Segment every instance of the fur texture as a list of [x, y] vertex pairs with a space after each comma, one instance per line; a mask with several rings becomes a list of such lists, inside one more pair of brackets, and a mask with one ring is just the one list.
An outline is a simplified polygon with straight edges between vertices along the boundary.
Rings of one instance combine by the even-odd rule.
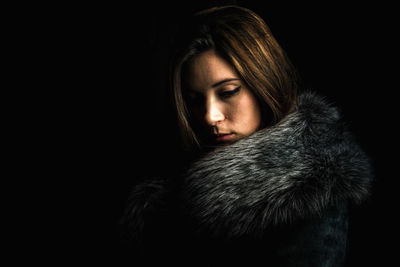
[[264, 129], [231, 145], [217, 150], [195, 163], [185, 175], [183, 194], [183, 202], [197, 228], [210, 233], [219, 234], [223, 233], [231, 237], [252, 233], [261, 233], [267, 226], [293, 222], [299, 219], [320, 214], [329, 206], [344, 201], [359, 203], [368, 195], [371, 178], [370, 162], [346, 128], [337, 109], [331, 106], [322, 98], [312, 93], [306, 93], [300, 96], [297, 109], [274, 127]]
[[[368, 196], [372, 177], [369, 160], [357, 144], [345, 126], [337, 109], [328, 104], [324, 99], [312, 93], [304, 93], [299, 98], [297, 108], [277, 125], [259, 131], [228, 146], [216, 150], [194, 163], [183, 176], [183, 184], [172, 194], [180, 196], [174, 205], [180, 203], [185, 215], [198, 231], [216, 236], [239, 237], [245, 235], [259, 236], [267, 227], [291, 223], [323, 214], [330, 207], [337, 207], [347, 202], [359, 203]], [[149, 222], [161, 222], [159, 214], [172, 214], [166, 209], [168, 185], [161, 179], [144, 183], [134, 190], [124, 219], [131, 233], [137, 236], [144, 233]]]

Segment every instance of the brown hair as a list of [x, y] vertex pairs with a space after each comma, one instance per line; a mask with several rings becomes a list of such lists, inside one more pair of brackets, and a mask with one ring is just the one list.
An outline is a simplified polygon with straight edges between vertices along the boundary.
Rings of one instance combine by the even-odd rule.
[[261, 17], [249, 9], [236, 6], [224, 6], [211, 8], [197, 13], [193, 16], [190, 22], [186, 21], [179, 34], [176, 46], [176, 52], [171, 71], [171, 86], [177, 113], [177, 117], [184, 146], [189, 150], [195, 147], [200, 147], [200, 141], [193, 129], [193, 125], [189, 119], [189, 113], [187, 109], [182, 86], [182, 74], [185, 64], [197, 55], [208, 50], [213, 49], [233, 66], [242, 80], [256, 96], [262, 109], [266, 112], [272, 112], [272, 117], [268, 125], [272, 125], [278, 122], [293, 109], [296, 103], [298, 86], [297, 72], [283, 50], [273, 36], [269, 28]]

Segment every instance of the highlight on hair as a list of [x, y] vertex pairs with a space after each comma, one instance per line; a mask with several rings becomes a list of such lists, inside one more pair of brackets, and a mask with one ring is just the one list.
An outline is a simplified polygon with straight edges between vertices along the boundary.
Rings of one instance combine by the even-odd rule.
[[298, 78], [296, 70], [262, 18], [251, 10], [237, 6], [224, 6], [209, 9], [196, 13], [189, 22], [185, 22], [177, 37], [176, 50], [171, 68], [171, 85], [174, 103], [176, 108], [178, 123], [185, 148], [189, 150], [201, 147], [201, 142], [193, 129], [193, 125], [190, 120], [190, 115], [184, 98], [183, 75], [185, 65], [198, 54], [212, 49], [231, 64], [247, 87], [252, 91], [258, 100], [262, 109], [265, 114], [272, 113], [268, 126], [273, 125], [278, 122], [294, 108], [296, 104], [298, 85]]

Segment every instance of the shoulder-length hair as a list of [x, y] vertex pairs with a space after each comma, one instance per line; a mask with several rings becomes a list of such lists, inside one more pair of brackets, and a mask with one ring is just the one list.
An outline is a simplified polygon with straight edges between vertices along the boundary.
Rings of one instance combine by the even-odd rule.
[[183, 80], [183, 73], [186, 64], [197, 55], [208, 50], [214, 49], [216, 53], [232, 65], [246, 86], [253, 92], [260, 104], [262, 111], [270, 117], [267, 126], [271, 126], [278, 122], [296, 106], [298, 86], [297, 72], [285, 53], [276, 40], [265, 22], [259, 15], [248, 9], [236, 6], [224, 6], [209, 9], [196, 13], [189, 21], [185, 21], [177, 36], [171, 69], [170, 78], [173, 99], [177, 114], [177, 119], [184, 147], [188, 150], [201, 147], [201, 142], [194, 130], [184, 95]]

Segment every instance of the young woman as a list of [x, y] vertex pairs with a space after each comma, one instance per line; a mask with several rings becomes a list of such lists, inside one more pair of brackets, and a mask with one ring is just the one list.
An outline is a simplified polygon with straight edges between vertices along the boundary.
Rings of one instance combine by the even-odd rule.
[[189, 258], [181, 261], [188, 266], [203, 264], [214, 266], [258, 263], [260, 259], [268, 266], [343, 266], [347, 250], [348, 216], [349, 205], [360, 203], [368, 196], [371, 174], [369, 161], [346, 128], [338, 110], [317, 94], [310, 92], [300, 92], [296, 71], [262, 19], [252, 11], [238, 6], [226, 6], [209, 9], [195, 14], [191, 21], [185, 21], [176, 41], [176, 52], [172, 61], [171, 86], [183, 146], [190, 162], [179, 175], [172, 177], [148, 178], [133, 189], [123, 221], [125, 228], [139, 248], [147, 252], [148, 260], [161, 257], [173, 260]]

